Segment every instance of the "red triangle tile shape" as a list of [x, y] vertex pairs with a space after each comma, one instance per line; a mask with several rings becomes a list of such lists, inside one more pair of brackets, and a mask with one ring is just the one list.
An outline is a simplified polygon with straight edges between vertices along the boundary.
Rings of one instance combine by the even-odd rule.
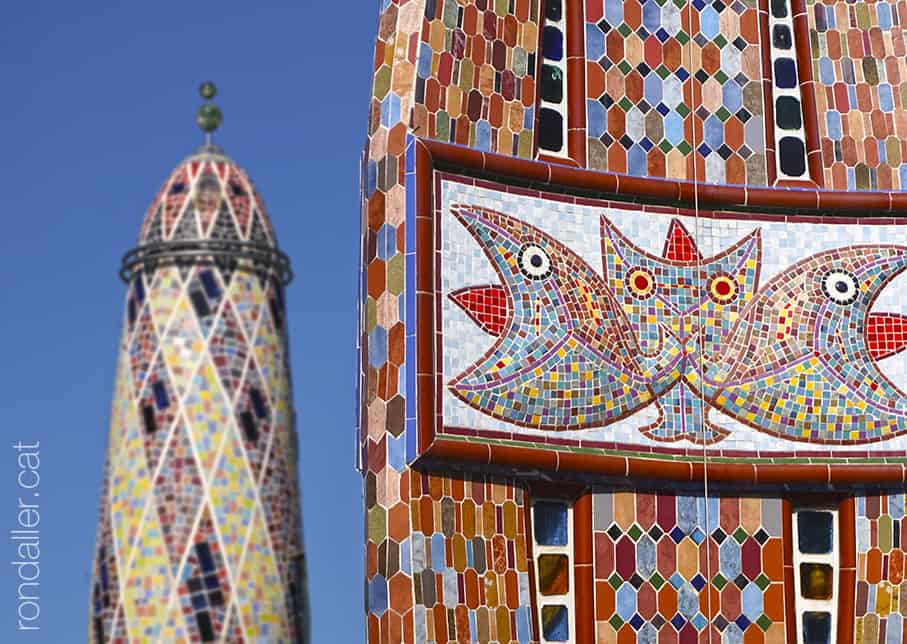
[[450, 294], [451, 299], [461, 307], [483, 330], [492, 335], [497, 336], [501, 335], [510, 318], [510, 302], [505, 288], [499, 285], [488, 285], [476, 287], [468, 287], [457, 291]]
[[695, 242], [692, 237], [680, 221], [672, 218], [668, 231], [665, 242], [663, 253], [663, 258], [672, 261], [692, 261], [701, 260], [702, 256]]
[[865, 337], [868, 350], [875, 360], [880, 360], [895, 355], [907, 347], [907, 316], [894, 313], [871, 313], [868, 317]]

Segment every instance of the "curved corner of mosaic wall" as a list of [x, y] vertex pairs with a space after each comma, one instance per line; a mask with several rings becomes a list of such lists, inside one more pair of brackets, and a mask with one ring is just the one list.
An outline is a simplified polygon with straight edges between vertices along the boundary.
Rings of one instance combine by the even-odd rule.
[[907, 4], [901, 0], [850, 3], [843, 0], [806, 0], [815, 86], [819, 136], [826, 187], [847, 190], [907, 190], [907, 110], [905, 52], [904, 25], [907, 18]]
[[[295, 463], [295, 435], [288, 369], [282, 287], [271, 277], [241, 263], [191, 266], [162, 266], [149, 273], [138, 271], [130, 284], [114, 396], [92, 585], [91, 642], [145, 641], [295, 641], [304, 635], [307, 609]], [[247, 179], [231, 166], [187, 165], [177, 170], [150, 211], [141, 240], [186, 238], [274, 240], [265, 213]]]

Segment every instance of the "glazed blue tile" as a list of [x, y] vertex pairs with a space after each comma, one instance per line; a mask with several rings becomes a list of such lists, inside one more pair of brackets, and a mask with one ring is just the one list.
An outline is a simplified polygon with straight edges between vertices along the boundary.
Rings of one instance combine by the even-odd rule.
[[397, 472], [402, 472], [405, 468], [405, 451], [404, 436], [395, 437], [388, 435], [387, 442], [387, 448], [388, 452], [387, 456], [389, 465]]
[[883, 30], [891, 29], [892, 23], [892, 18], [890, 6], [884, 2], [879, 2], [875, 4], [878, 23], [879, 28]]
[[678, 112], [672, 110], [664, 119], [665, 137], [672, 145], [676, 146], [684, 141], [684, 132], [683, 119]]
[[476, 122], [476, 136], [475, 147], [480, 150], [485, 151], [490, 151], [491, 147], [491, 125], [487, 120], [481, 119]]
[[732, 580], [741, 574], [741, 549], [739, 544], [732, 538], [726, 538], [719, 547], [719, 567], [722, 574], [726, 579]]
[[902, 640], [903, 619], [900, 614], [893, 612], [888, 615], [887, 621], [886, 638], [885, 644], [901, 644]]
[[563, 59], [563, 34], [561, 30], [556, 27], [550, 26], [546, 26], [543, 31], [542, 52], [543, 56], [549, 60], [555, 61], [559, 61]]
[[651, 105], [656, 105], [662, 101], [662, 80], [657, 74], [651, 73], [644, 78], [644, 95], [647, 102]]
[[886, 83], [881, 83], [878, 87], [880, 109], [885, 112], [892, 112], [894, 109], [892, 90], [892, 86]]
[[818, 62], [819, 64], [819, 74], [821, 82], [826, 85], [832, 85], [835, 81], [835, 74], [832, 61], [827, 57], [820, 57]]
[[698, 612], [699, 604], [698, 596], [700, 594], [693, 588], [691, 584], [685, 584], [679, 589], [677, 601], [678, 612], [690, 621]]
[[661, 8], [655, 0], [646, 0], [643, 5], [643, 24], [650, 33], [653, 33], [661, 27]]
[[794, 59], [785, 57], [774, 60], [774, 81], [777, 88], [790, 89], [797, 87], [797, 77], [795, 63]]
[[826, 112], [826, 124], [829, 137], [834, 140], [840, 140], [842, 136], [841, 121], [841, 113], [834, 110], [830, 110]]
[[603, 105], [598, 100], [587, 100], [587, 124], [588, 136], [592, 138], [599, 138], [606, 132], [606, 113]]
[[734, 81], [727, 81], [722, 89], [722, 100], [725, 108], [731, 112], [737, 112], [742, 106], [742, 92], [740, 86]]
[[763, 592], [755, 583], [749, 583], [743, 590], [741, 597], [742, 612], [749, 620], [754, 622], [760, 617], [763, 612]]
[[379, 258], [385, 261], [389, 260], [396, 252], [396, 228], [387, 224], [382, 225], [377, 234], [377, 254]]
[[382, 326], [376, 326], [369, 335], [368, 349], [369, 357], [369, 361], [372, 367], [378, 368], [385, 364], [387, 360], [387, 332]]
[[623, 21], [624, 16], [623, 7], [623, 2], [620, 0], [605, 0], [604, 4], [605, 16], [608, 23], [613, 27], [618, 27]]
[[724, 126], [720, 119], [715, 115], [711, 115], [705, 120], [704, 127], [704, 141], [713, 149], [717, 149], [724, 143]]
[[644, 579], [648, 579], [655, 571], [657, 554], [656, 544], [647, 535], [643, 535], [636, 544], [636, 570]]
[[684, 534], [690, 534], [697, 525], [697, 497], [689, 496], [679, 496], [676, 498], [677, 506], [677, 525]]
[[902, 492], [898, 494], [890, 495], [888, 497], [888, 513], [892, 519], [900, 519], [904, 517], [904, 507], [905, 496]]
[[707, 5], [700, 13], [700, 32], [708, 39], [714, 39], [718, 34], [720, 30], [720, 18], [718, 13], [712, 5]]
[[[517, 608], [516, 612], [517, 630], [517, 639], [522, 644], [528, 644], [531, 638], [531, 616], [530, 607], [525, 605]], [[470, 622], [471, 633], [475, 633], [474, 626], [475, 621], [473, 617]], [[472, 641], [478, 641], [474, 634]]]
[[[543, 618], [543, 634], [546, 639], [551, 642], [566, 642], [569, 637], [569, 627], [567, 609], [563, 606], [547, 606], [542, 608]], [[548, 619], [545, 618], [548, 614]]]
[[416, 574], [421, 573], [426, 567], [427, 561], [425, 547], [425, 536], [419, 532], [414, 532], [411, 537], [412, 541], [411, 547], [412, 549], [413, 573]]
[[400, 545], [399, 556], [401, 571], [408, 575], [412, 575], [412, 557], [411, 553], [412, 547], [412, 534], [398, 544]]
[[451, 568], [444, 568], [442, 575], [443, 603], [449, 609], [456, 608], [459, 602], [458, 593], [457, 574], [455, 569]]
[[423, 42], [420, 46], [417, 74], [420, 78], [427, 79], [431, 76], [431, 68], [433, 51], [428, 43]]
[[617, 613], [624, 621], [628, 621], [632, 617], [636, 610], [636, 591], [631, 584], [625, 583], [621, 585], [616, 594], [616, 609]]
[[446, 566], [444, 537], [441, 533], [435, 532], [431, 538], [431, 554], [432, 568], [436, 571], [442, 571]]
[[586, 56], [589, 61], [598, 61], [605, 54], [605, 38], [604, 33], [595, 24], [586, 23]]
[[374, 577], [368, 584], [368, 610], [379, 617], [387, 611], [387, 583], [385, 577], [379, 574]]
[[636, 144], [629, 149], [627, 154], [628, 160], [628, 174], [636, 176], [643, 176], [647, 174], [647, 166], [646, 153], [640, 145]]

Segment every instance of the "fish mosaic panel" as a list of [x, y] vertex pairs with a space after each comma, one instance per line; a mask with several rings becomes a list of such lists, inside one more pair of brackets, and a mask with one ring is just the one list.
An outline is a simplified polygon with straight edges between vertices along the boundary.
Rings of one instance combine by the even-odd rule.
[[707, 445], [719, 451], [757, 451], [788, 455], [819, 448], [830, 457], [870, 444], [874, 450], [903, 450], [907, 442], [907, 399], [900, 388], [907, 377], [907, 321], [899, 301], [907, 265], [907, 228], [889, 220], [879, 223], [774, 217], [748, 213], [739, 217], [607, 202], [576, 203], [497, 189], [494, 184], [477, 185], [445, 175], [438, 188], [441, 358], [439, 364], [444, 433], [541, 443], [552, 437], [564, 445], [594, 447], [599, 443], [657, 452], [667, 447]]

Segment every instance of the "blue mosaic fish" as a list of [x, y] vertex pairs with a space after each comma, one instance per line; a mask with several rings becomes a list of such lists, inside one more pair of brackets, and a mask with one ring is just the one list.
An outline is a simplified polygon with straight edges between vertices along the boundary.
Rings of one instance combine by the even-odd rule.
[[661, 393], [643, 373], [658, 373], [666, 368], [665, 354], [681, 350], [676, 340], [666, 341], [664, 355], [644, 356], [633, 344], [633, 333], [602, 278], [571, 250], [536, 228], [501, 213], [475, 207], [454, 206], [452, 213], [477, 241], [497, 273], [508, 296], [509, 306], [506, 324], [496, 326], [502, 332], [493, 347], [481, 359], [450, 383], [450, 390], [468, 404], [492, 416], [521, 425], [554, 430], [577, 429], [608, 424], [644, 408]]
[[829, 250], [807, 258], [785, 270], [763, 286], [740, 317], [719, 357], [708, 366], [700, 390], [721, 411], [760, 431], [788, 439], [818, 443], [854, 444], [885, 440], [907, 431], [907, 397], [878, 369], [874, 358], [883, 354], [877, 336], [872, 338], [873, 321], [884, 323], [885, 314], [876, 315], [868, 313], [881, 290], [907, 267], [907, 247], [888, 245], [861, 245]]
[[708, 403], [691, 387], [700, 379], [704, 361], [711, 361], [721, 354], [729, 334], [743, 308], [752, 298], [757, 288], [761, 258], [761, 234], [756, 228], [727, 250], [704, 259], [692, 239], [678, 220], [672, 220], [662, 256], [658, 257], [633, 244], [604, 215], [601, 220], [602, 258], [606, 282], [628, 320], [640, 351], [649, 356], [666, 352], [663, 337], [672, 337], [678, 349], [668, 349], [671, 360], [660, 373], [643, 373], [651, 382], [654, 390], [665, 391], [657, 402], [658, 418], [653, 424], [640, 428], [642, 432], [659, 441], [674, 441], [686, 438], [698, 443], [715, 442], [727, 434], [726, 430], [708, 420]]

